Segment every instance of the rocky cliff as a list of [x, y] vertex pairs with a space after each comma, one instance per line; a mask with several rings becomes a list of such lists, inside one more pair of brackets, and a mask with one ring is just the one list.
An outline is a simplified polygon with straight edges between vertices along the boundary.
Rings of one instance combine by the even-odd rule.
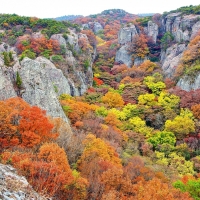
[[124, 45], [128, 43], [129, 42], [131, 42], [133, 37], [138, 34], [138, 33], [135, 26], [133, 25], [129, 26], [131, 27], [127, 27], [121, 28], [118, 34], [118, 42], [119, 44]]
[[83, 29], [91, 29], [94, 33], [98, 33], [98, 32], [103, 30], [103, 26], [98, 22], [94, 21], [96, 22], [91, 22], [84, 24], [82, 24]]
[[19, 176], [14, 168], [8, 165], [6, 165], [0, 164], [0, 199], [5, 200], [45, 200], [50, 199], [40, 195], [34, 191], [25, 178], [26, 177], [20, 176]]
[[[180, 64], [183, 53], [187, 48], [187, 46], [190, 40], [197, 34], [200, 29], [200, 15], [184, 15], [180, 12], [176, 13], [172, 13], [166, 16], [162, 19], [162, 26], [163, 34], [167, 32], [171, 34], [173, 37], [173, 41], [169, 46], [167, 49], [162, 49], [161, 55], [161, 59], [162, 67], [163, 71], [167, 77], [172, 77], [174, 74], [176, 67]], [[180, 87], [180, 82], [179, 85]]]
[[173, 75], [176, 69], [176, 68], [180, 62], [181, 58], [182, 58], [183, 52], [186, 48], [186, 44], [178, 44], [176, 43], [165, 50], [162, 50], [161, 55], [161, 62], [163, 71], [166, 77], [172, 78]]
[[162, 21], [162, 25], [163, 25], [166, 32], [171, 32], [174, 37], [176, 42], [186, 42], [190, 40], [191, 36], [195, 35], [198, 31], [200, 27], [199, 19], [200, 15], [192, 15], [194, 14], [188, 15], [182, 15], [181, 11], [177, 13], [173, 13], [166, 16]]
[[[130, 53], [128, 51], [128, 44], [132, 42], [134, 36], [140, 34], [140, 30], [137, 30], [135, 26], [135, 25], [131, 24], [133, 25], [127, 27], [121, 28], [118, 34], [118, 42], [121, 46], [121, 48], [117, 51], [115, 59], [116, 62], [126, 64], [129, 68], [133, 65], [137, 66], [144, 62], [147, 58], [146, 56], [143, 60], [143, 58], [137, 57], [134, 59], [134, 63], [132, 60], [132, 57]], [[159, 28], [157, 24], [151, 21], [149, 21], [147, 27], [144, 27], [144, 32], [151, 38], [154, 43], [156, 43], [158, 34], [159, 32]]]
[[195, 90], [200, 88], [200, 75], [198, 72], [197, 75], [195, 77], [191, 77], [185, 76], [178, 81], [177, 86], [181, 88], [183, 90], [188, 91]]
[[156, 43], [157, 41], [158, 34], [159, 32], [159, 28], [157, 24], [151, 21], [150, 22], [149, 20], [147, 29], [146, 32], [147, 30], [147, 35], [152, 38], [153, 42]]
[[138, 33], [135, 26], [133, 25], [129, 26], [131, 27], [127, 27], [121, 28], [118, 34], [118, 42], [121, 46], [121, 48], [117, 51], [115, 59], [115, 61], [119, 63], [123, 63], [127, 65], [130, 69], [131, 66], [132, 68], [133, 62], [131, 58], [131, 54], [127, 51], [128, 43], [132, 42], [132, 38], [136, 35], [138, 35]]
[[[64, 58], [66, 59], [59, 62], [54, 63], [47, 59], [43, 57], [39, 57], [34, 60], [27, 58], [25, 58], [20, 62], [13, 48], [12, 48], [14, 59], [14, 64], [8, 67], [4, 65], [3, 55], [0, 56], [0, 100], [4, 100], [13, 97], [18, 96], [22, 97], [25, 101], [32, 105], [36, 105], [48, 112], [46, 113], [54, 118], [61, 117], [65, 122], [69, 122], [68, 121], [63, 111], [58, 99], [59, 95], [64, 94], [70, 94], [74, 96], [78, 96], [83, 94], [92, 83], [93, 76], [91, 67], [94, 57], [93, 51], [91, 50], [81, 54], [81, 58], [75, 55], [80, 53], [80, 48], [78, 43], [79, 39], [84, 37], [88, 43], [87, 35], [81, 34], [77, 34], [72, 30], [66, 41], [61, 34], [57, 34], [50, 37], [54, 40], [57, 40], [60, 45], [64, 50]], [[80, 59], [88, 60], [88, 65], [86, 70], [82, 65], [81, 67]], [[22, 82], [20, 86], [16, 84], [17, 78], [17, 72]], [[0, 49], [2, 51], [8, 51], [11, 49], [8, 44], [6, 49], [2, 45]], [[53, 56], [51, 59], [53, 60]]]

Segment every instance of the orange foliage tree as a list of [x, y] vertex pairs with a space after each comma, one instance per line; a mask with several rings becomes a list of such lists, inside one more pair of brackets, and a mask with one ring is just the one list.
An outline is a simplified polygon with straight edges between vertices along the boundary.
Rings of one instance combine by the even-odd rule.
[[[61, 103], [63, 107], [65, 112], [71, 121], [72, 124], [74, 124], [78, 121], [82, 121], [83, 118], [92, 111], [96, 110], [96, 109], [98, 106], [88, 104], [88, 103], [83, 102], [74, 100], [75, 99], [67, 99], [65, 100], [61, 100]], [[66, 107], [70, 109], [65, 110]]]
[[105, 120], [105, 123], [109, 125], [118, 127], [118, 126], [122, 125], [122, 124], [115, 114], [111, 112], [110, 114], [109, 112], [107, 116], [106, 116], [104, 120]]
[[152, 180], [144, 182], [141, 181], [134, 185], [133, 189], [135, 190], [135, 194], [134, 198], [138, 200], [144, 200], [142, 199], [149, 200], [153, 200], [151, 199], [157, 200], [164, 199], [162, 198], [169, 200], [192, 200], [192, 199], [188, 193], [183, 193], [179, 190], [172, 188], [172, 187], [170, 188], [168, 184], [164, 183], [159, 179], [157, 178], [153, 178]]
[[51, 124], [46, 116], [46, 112], [35, 106], [32, 107], [20, 98], [12, 98], [5, 101], [0, 101], [0, 126], [0, 151], [6, 148], [10, 148], [19, 145], [23, 147], [32, 147], [36, 145], [49, 140], [54, 139], [59, 135], [55, 134], [52, 134], [53, 125]]
[[19, 98], [11, 98], [5, 101], [0, 101], [0, 151], [1, 151], [5, 148], [7, 148], [15, 146], [19, 144], [20, 142], [20, 138], [18, 132], [18, 124], [20, 116], [19, 113], [24, 109], [30, 107], [26, 102]]
[[43, 142], [45, 142], [49, 140], [54, 139], [59, 135], [55, 134], [52, 134], [51, 132], [53, 128], [53, 124], [51, 124], [46, 116], [46, 112], [35, 106], [28, 108], [20, 112], [19, 129], [19, 133], [20, 131], [22, 141], [21, 146], [28, 147], [32, 147]]
[[68, 163], [67, 156], [63, 148], [59, 147], [58, 144], [54, 143], [45, 143], [39, 148], [38, 158], [46, 162], [52, 162], [54, 163], [63, 171], [72, 173], [70, 169], [70, 167]]
[[196, 104], [198, 105], [193, 105], [191, 108], [192, 111], [195, 117], [195, 118], [200, 119], [200, 104]]

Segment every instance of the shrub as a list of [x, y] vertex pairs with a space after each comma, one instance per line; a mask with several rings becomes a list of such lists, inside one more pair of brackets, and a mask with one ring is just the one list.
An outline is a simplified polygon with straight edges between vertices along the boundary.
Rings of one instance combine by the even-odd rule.
[[32, 51], [27, 49], [27, 50], [24, 51], [21, 55], [19, 59], [21, 61], [26, 57], [27, 57], [31, 59], [35, 59], [36, 57], [36, 53], [32, 52]]
[[60, 55], [53, 55], [51, 58], [53, 62], [56, 62], [63, 61], [63, 57]]
[[84, 69], [87, 70], [88, 70], [88, 69], [90, 65], [90, 61], [87, 59], [86, 61], [85, 59], [83, 66], [84, 64]]

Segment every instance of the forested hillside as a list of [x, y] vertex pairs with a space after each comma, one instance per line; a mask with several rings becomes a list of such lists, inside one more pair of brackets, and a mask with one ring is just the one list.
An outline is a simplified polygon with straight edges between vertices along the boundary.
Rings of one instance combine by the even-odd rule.
[[[200, 200], [200, 43], [200, 6], [181, 7], [171, 12], [144, 17], [131, 14], [119, 9], [106, 10], [99, 14], [86, 17], [79, 17], [70, 22], [35, 18], [4, 14], [0, 15], [0, 157], [2, 172], [8, 164], [15, 168], [20, 176], [24, 176], [35, 191], [45, 199], [51, 198], [58, 200], [118, 200], [159, 200], [163, 199], [176, 200]], [[7, 198], [7, 193], [0, 190], [0, 198]], [[11, 193], [19, 191], [20, 187], [16, 183], [16, 187]]]

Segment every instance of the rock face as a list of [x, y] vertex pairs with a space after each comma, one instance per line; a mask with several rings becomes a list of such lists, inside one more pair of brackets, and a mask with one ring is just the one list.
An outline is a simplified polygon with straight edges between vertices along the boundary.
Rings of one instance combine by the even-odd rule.
[[5, 100], [12, 97], [16, 97], [17, 95], [14, 89], [12, 81], [13, 76], [13, 72], [11, 70], [13, 69], [9, 69], [5, 67], [1, 66], [0, 69], [0, 100]]
[[[83, 58], [89, 62], [89, 67], [88, 65], [87, 70], [79, 68], [80, 64], [80, 63], [77, 57], [74, 57], [80, 53], [79, 40], [84, 39], [85, 42], [89, 44], [89, 43], [88, 39], [86, 35], [81, 33], [76, 34], [74, 30], [70, 30], [70, 35], [69, 33], [68, 37], [66, 41], [62, 36], [62, 34], [56, 34], [51, 37], [53, 39], [58, 41], [60, 45], [61, 45], [66, 49], [65, 58], [66, 64], [59, 66], [67, 80], [64, 81], [64, 79], [62, 76], [62, 82], [63, 83], [59, 84], [59, 78], [55, 81], [54, 82], [56, 86], [57, 88], [58, 86], [58, 94], [65, 93], [70, 94], [73, 96], [79, 96], [84, 94], [88, 88], [88, 87], [92, 85], [93, 79], [92, 64], [96, 56], [96, 51], [94, 47], [92, 51], [82, 52], [81, 54], [83, 60]], [[52, 81], [56, 78], [55, 74], [54, 77]], [[61, 74], [58, 76], [61, 77]], [[54, 72], [51, 73], [55, 73], [55, 69]], [[64, 85], [61, 84], [65, 83]], [[49, 63], [48, 66], [50, 65]]]
[[[3, 42], [3, 43], [0, 44], [0, 52], [9, 51], [13, 50], [14, 49], [7, 44]], [[1, 60], [0, 62], [2, 62]]]
[[36, 61], [40, 62], [40, 65], [43, 66], [44, 66], [45, 73], [47, 74], [52, 84], [57, 95], [58, 96], [65, 93], [66, 94], [71, 94], [70, 85], [69, 81], [66, 78], [61, 70], [56, 68], [54, 64], [49, 60], [43, 57], [39, 57], [35, 59], [37, 60]]
[[155, 42], [153, 43], [156, 43], [158, 34], [158, 25], [157, 24], [152, 22], [153, 21], [149, 21], [148, 24], [147, 30], [148, 36], [152, 37], [153, 41]]
[[[51, 65], [47, 66], [45, 62], [39, 62], [35, 60], [35, 61], [28, 58], [26, 58], [21, 62], [21, 66], [18, 71], [23, 83], [22, 86], [24, 88], [22, 92], [22, 98], [27, 102], [32, 105], [35, 105], [47, 111], [47, 114], [55, 118], [59, 117], [64, 119], [67, 123], [67, 119], [63, 111], [57, 98], [56, 89], [52, 78], [56, 75], [56, 71], [57, 70], [53, 69]], [[57, 74], [59, 74], [59, 70], [58, 72]], [[53, 73], [54, 70], [54, 75]]]
[[68, 39], [66, 41], [70, 46], [71, 44], [71, 49], [72, 47], [75, 51], [79, 51], [80, 49], [78, 43], [78, 34], [77, 34], [72, 30], [70, 30], [70, 34], [68, 34]]
[[178, 86], [183, 90], [188, 91], [195, 90], [200, 88], [200, 74], [196, 75], [198, 76], [191, 78], [193, 77], [188, 77], [186, 76], [182, 78], [178, 81], [177, 86]]
[[6, 165], [0, 164], [0, 199], [5, 200], [34, 200], [38, 199], [39, 200], [45, 200], [50, 199], [41, 196], [37, 193], [34, 191], [25, 178], [25, 177], [17, 175], [16, 171], [13, 167]]
[[94, 22], [94, 23], [93, 27], [94, 25], [93, 29], [94, 33], [98, 33], [99, 31], [103, 30], [103, 29], [102, 25], [98, 22]]
[[183, 52], [186, 48], [186, 45], [184, 44], [175, 44], [167, 49], [166, 52], [164, 51], [161, 52], [161, 58], [162, 68], [164, 72], [166, 77], [172, 77], [175, 71], [175, 70], [179, 63], [182, 57], [183, 53]]
[[66, 41], [62, 36], [62, 34], [55, 34], [51, 36], [51, 39], [56, 40], [57, 40], [60, 46], [62, 45], [63, 46], [66, 48]]
[[116, 63], [117, 62], [126, 64], [129, 68], [131, 68], [133, 64], [133, 62], [131, 58], [131, 54], [127, 51], [127, 46], [129, 42], [131, 42], [133, 37], [138, 34], [135, 26], [133, 25], [129, 26], [131, 27], [125, 27], [121, 29], [120, 30], [118, 34], [118, 42], [121, 46], [121, 48], [117, 51], [115, 59]]
[[102, 27], [101, 23], [97, 22], [88, 22], [90, 23], [82, 24], [82, 28], [85, 29], [89, 29], [93, 31], [94, 33], [98, 33], [99, 31], [103, 30], [103, 25]]
[[[161, 54], [161, 60], [162, 68], [166, 77], [172, 77], [176, 68], [180, 62], [184, 51], [186, 50], [188, 42], [200, 31], [200, 15], [183, 15], [179, 12], [180, 13], [172, 13], [166, 16], [162, 21], [162, 25], [161, 29], [165, 32], [162, 33], [169, 32], [173, 35], [175, 44], [174, 44], [166, 50], [162, 49]], [[182, 80], [181, 83], [184, 85], [185, 81]], [[182, 86], [187, 88], [189, 86]], [[193, 87], [195, 86], [190, 86]]]
[[[196, 24], [199, 20], [200, 15], [186, 15], [182, 16], [181, 13], [174, 13], [167, 15], [163, 21], [163, 26], [165, 27], [165, 31], [167, 32], [171, 32], [174, 37], [176, 42], [185, 42], [189, 41], [192, 35], [194, 35], [195, 31], [197, 34], [197, 29], [199, 28], [199, 24], [200, 23]], [[192, 27], [195, 26], [194, 28]]]
[[87, 24], [82, 24], [82, 28], [85, 29], [89, 29], [89, 25]]
[[133, 25], [129, 26], [131, 27], [125, 27], [121, 29], [120, 30], [118, 34], [118, 43], [122, 45], [127, 44], [125, 43], [131, 42], [133, 37], [138, 34], [135, 26]]
[[196, 22], [192, 28], [192, 32], [191, 39], [200, 31], [200, 21], [197, 22], [197, 24]]
[[129, 68], [131, 68], [133, 64], [131, 57], [131, 56], [126, 49], [126, 46], [125, 45], [123, 46], [117, 51], [115, 61], [117, 62], [126, 64]]

